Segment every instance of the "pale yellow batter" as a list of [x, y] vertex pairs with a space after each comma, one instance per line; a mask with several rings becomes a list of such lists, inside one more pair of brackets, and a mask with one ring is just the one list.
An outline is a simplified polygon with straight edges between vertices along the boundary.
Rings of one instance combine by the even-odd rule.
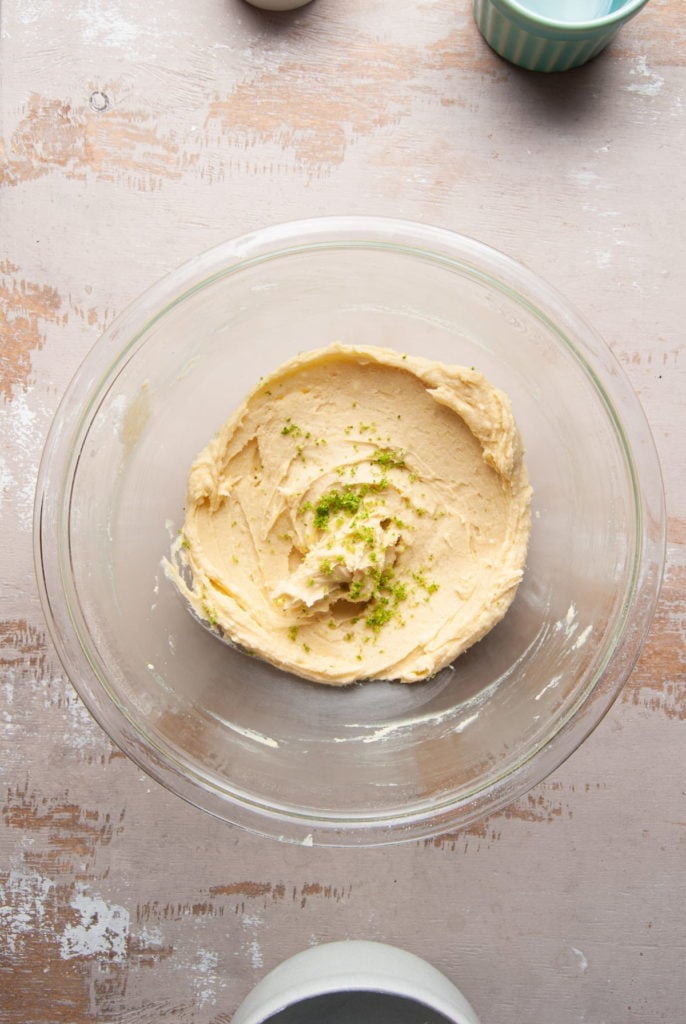
[[486, 634], [506, 613], [523, 574], [530, 527], [530, 493], [520, 439], [507, 397], [476, 371], [400, 354], [388, 349], [335, 345], [296, 357], [260, 383], [195, 460], [189, 475], [185, 524], [167, 571], [199, 616], [224, 636], [278, 666], [310, 680], [337, 685], [364, 679], [420, 680], [436, 672]]

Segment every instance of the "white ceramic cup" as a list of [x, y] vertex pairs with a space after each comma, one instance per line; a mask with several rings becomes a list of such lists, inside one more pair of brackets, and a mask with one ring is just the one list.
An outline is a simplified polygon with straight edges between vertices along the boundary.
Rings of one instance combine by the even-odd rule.
[[463, 995], [442, 973], [422, 959], [402, 949], [381, 943], [359, 940], [346, 940], [312, 947], [281, 963], [256, 985], [236, 1011], [231, 1024], [262, 1024], [277, 1014], [282, 1015], [278, 1024], [308, 1024], [325, 1018], [337, 1024], [383, 1024], [393, 1022], [420, 1024], [429, 1020], [436, 1024], [444, 1018], [445, 1024], [479, 1024], [476, 1014]]

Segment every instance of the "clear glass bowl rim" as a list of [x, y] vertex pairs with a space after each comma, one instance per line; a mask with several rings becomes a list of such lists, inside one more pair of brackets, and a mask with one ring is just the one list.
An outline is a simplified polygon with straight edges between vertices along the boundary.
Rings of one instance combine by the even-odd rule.
[[[606, 345], [561, 294], [520, 263], [482, 243], [444, 228], [391, 218], [340, 216], [295, 221], [263, 228], [220, 244], [189, 260], [134, 300], [115, 320], [87, 354], [67, 388], [49, 430], [37, 478], [34, 514], [34, 559], [40, 597], [50, 634], [65, 672], [94, 719], [131, 760], [170, 791], [219, 818], [258, 834], [307, 845], [372, 846], [430, 837], [468, 826], [527, 792], [565, 761], [602, 720], [630, 675], [647, 636], [659, 596], [665, 557], [665, 517], [664, 492], [657, 452], [643, 409], [619, 363]], [[65, 523], [63, 511], [75, 462], [76, 443], [97, 404], [98, 396], [110, 377], [154, 321], [212, 279], [240, 271], [245, 266], [298, 253], [349, 247], [392, 251], [434, 260], [485, 280], [552, 325], [565, 338], [594, 381], [624, 439], [631, 466], [641, 541], [635, 560], [632, 595], [612, 657], [548, 744], [523, 759], [511, 772], [464, 800], [410, 810], [406, 814], [316, 817], [216, 789], [146, 742], [123, 708], [105, 692], [64, 600], [66, 538], [58, 536]], [[57, 543], [50, 543], [49, 529], [58, 529]]]

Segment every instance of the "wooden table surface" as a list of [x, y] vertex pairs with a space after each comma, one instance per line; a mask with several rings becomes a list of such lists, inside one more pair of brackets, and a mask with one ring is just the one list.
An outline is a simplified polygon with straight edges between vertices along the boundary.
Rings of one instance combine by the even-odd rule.
[[[684, 393], [686, 24], [682, 0], [652, 0], [594, 63], [560, 76], [537, 76], [506, 65], [482, 42], [466, 0], [319, 0], [291, 15], [266, 15], [235, 0], [3, 0], [1, 10], [2, 177], [0, 237], [2, 590], [0, 733], [0, 1021], [15, 1024], [83, 1024], [87, 1022], [225, 1024], [256, 980], [285, 957], [319, 941], [358, 936], [396, 943], [430, 959], [460, 986], [487, 1024], [645, 1024], [686, 1022], [685, 555]], [[262, 840], [196, 811], [141, 774], [89, 717], [54, 656], [39, 605], [32, 564], [32, 500], [43, 440], [68, 380], [104, 328], [145, 287], [200, 250], [260, 225], [328, 213], [374, 213], [445, 225], [504, 250], [555, 284], [594, 324], [621, 361], [644, 405], [662, 459], [669, 514], [668, 560], [661, 602], [644, 655], [610, 714], [576, 754], [526, 797], [461, 834], [384, 849], [308, 849]]]

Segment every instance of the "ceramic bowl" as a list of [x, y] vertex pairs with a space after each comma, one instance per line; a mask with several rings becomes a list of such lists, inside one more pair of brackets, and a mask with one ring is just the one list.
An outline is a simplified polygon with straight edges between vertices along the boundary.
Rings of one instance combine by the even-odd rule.
[[257, 984], [239, 1007], [232, 1019], [232, 1024], [319, 1024], [362, 1024], [373, 1021], [377, 1024], [479, 1024], [476, 1014], [463, 995], [447, 977], [423, 959], [405, 950], [382, 943], [359, 940], [348, 940], [315, 946], [295, 955], [279, 965]]
[[567, 70], [584, 64], [603, 50], [619, 30], [645, 6], [648, 0], [473, 0], [474, 19], [486, 41], [498, 54], [513, 63], [529, 70], [548, 72]]

